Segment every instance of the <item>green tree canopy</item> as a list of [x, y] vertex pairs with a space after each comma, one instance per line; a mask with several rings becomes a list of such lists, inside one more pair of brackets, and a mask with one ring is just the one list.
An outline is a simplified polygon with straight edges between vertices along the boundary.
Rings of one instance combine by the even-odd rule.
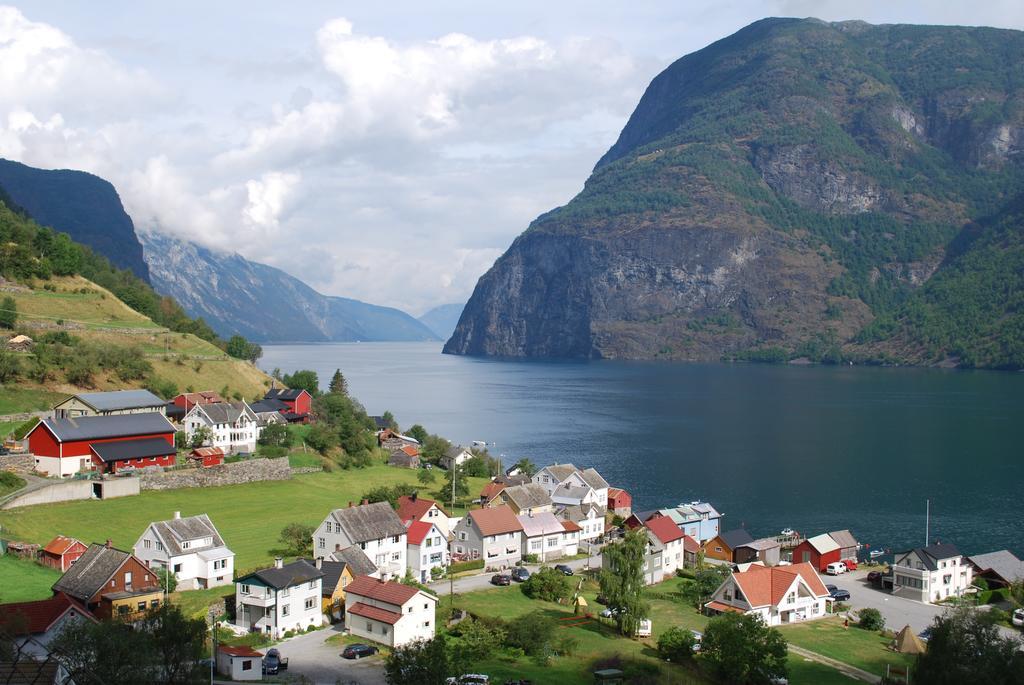
[[8, 329], [13, 329], [17, 321], [17, 304], [13, 297], [7, 296], [0, 300], [0, 327]]
[[385, 663], [385, 678], [390, 685], [405, 685], [411, 683], [423, 685], [445, 685], [449, 676], [451, 677], [448, 651], [444, 635], [439, 634], [430, 640], [413, 642], [393, 649], [387, 657]]
[[316, 372], [312, 370], [298, 370], [291, 374], [285, 374], [282, 378], [282, 382], [288, 387], [294, 389], [304, 389], [316, 398], [320, 393], [318, 376]]
[[702, 657], [721, 681], [737, 685], [765, 685], [773, 678], [781, 678], [787, 675], [786, 661], [788, 654], [787, 642], [779, 630], [768, 627], [759, 615], [727, 613], [710, 619], [705, 629], [701, 646]]
[[340, 369], [336, 369], [329, 384], [329, 393], [347, 395], [348, 391], [347, 381], [346, 380], [340, 371]]
[[913, 671], [913, 681], [933, 685], [951, 685], [959, 683], [985, 683], [989, 685], [1024, 685], [1024, 655], [1020, 637], [1003, 636], [997, 626], [983, 612], [962, 608], [938, 617], [934, 621], [926, 652], [918, 656]]
[[611, 606], [620, 610], [616, 615], [616, 622], [621, 633], [630, 636], [635, 635], [642, 620], [648, 617], [650, 606], [643, 599], [644, 578], [643, 567], [648, 541], [645, 529], [640, 528], [626, 533], [624, 541], [606, 546], [602, 552], [608, 563], [602, 570], [599, 577], [601, 592]]

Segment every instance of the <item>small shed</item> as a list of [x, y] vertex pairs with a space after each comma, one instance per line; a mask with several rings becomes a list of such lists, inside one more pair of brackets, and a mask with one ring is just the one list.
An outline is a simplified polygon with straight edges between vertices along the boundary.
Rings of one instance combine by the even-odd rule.
[[625, 682], [625, 675], [622, 670], [611, 668], [597, 670], [593, 672], [594, 680], [595, 685], [623, 685]]
[[87, 546], [79, 540], [61, 535], [58, 535], [41, 550], [39, 560], [41, 564], [55, 569], [63, 573], [86, 552]]
[[224, 463], [225, 455], [223, 448], [217, 447], [200, 447], [192, 450], [187, 458], [189, 463], [205, 468], [221, 465]]
[[263, 679], [262, 666], [263, 654], [247, 646], [219, 646], [217, 651], [216, 666], [218, 672], [237, 681], [259, 681]]
[[830, 532], [829, 535], [836, 543], [840, 549], [840, 560], [845, 560], [849, 559], [856, 560], [857, 556], [858, 544], [856, 540], [848, 529], [844, 529], [838, 531]]
[[803, 541], [794, 549], [792, 556], [792, 563], [810, 563], [820, 572], [824, 572], [829, 563], [841, 561], [839, 544], [828, 534], [822, 534]]

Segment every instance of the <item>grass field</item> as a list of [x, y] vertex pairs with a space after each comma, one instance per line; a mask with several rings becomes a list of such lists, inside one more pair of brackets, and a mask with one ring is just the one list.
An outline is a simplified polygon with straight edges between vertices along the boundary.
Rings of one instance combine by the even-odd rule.
[[27, 601], [49, 597], [53, 594], [50, 589], [61, 575], [58, 571], [39, 565], [32, 561], [24, 560], [10, 555], [0, 556], [0, 603], [5, 603]]
[[31, 388], [14, 386], [1, 386], [0, 391], [0, 414], [14, 414], [26, 412], [49, 410], [54, 404], [67, 396], [66, 394]]
[[843, 627], [841, 619], [835, 617], [782, 627], [783, 635], [793, 644], [849, 664], [878, 675], [884, 675], [887, 664], [904, 667], [912, 663], [913, 657], [887, 650], [891, 638], [884, 637], [876, 632], [863, 630], [852, 625], [848, 628]]
[[0, 497], [3, 497], [25, 486], [26, 482], [24, 479], [12, 472], [4, 471], [0, 471]]

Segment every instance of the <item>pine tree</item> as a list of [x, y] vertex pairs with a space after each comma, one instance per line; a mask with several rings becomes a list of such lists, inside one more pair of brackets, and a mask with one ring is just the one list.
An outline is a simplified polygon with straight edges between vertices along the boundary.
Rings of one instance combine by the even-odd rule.
[[348, 391], [347, 382], [339, 369], [336, 369], [329, 384], [329, 392], [337, 394], [347, 395]]

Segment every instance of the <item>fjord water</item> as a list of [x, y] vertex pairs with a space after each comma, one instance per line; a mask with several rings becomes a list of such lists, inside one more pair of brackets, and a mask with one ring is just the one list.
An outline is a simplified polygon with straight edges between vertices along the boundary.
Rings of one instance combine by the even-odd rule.
[[325, 386], [336, 367], [342, 369], [351, 391], [372, 415], [390, 410], [404, 428], [416, 422], [458, 443], [486, 440], [508, 465], [526, 455], [539, 465], [567, 461], [596, 467], [611, 483], [632, 492], [635, 508], [648, 509], [701, 498], [713, 502], [725, 515], [726, 528], [744, 526], [756, 535], [773, 535], [786, 526], [813, 534], [847, 527], [872, 547], [902, 548], [925, 542], [925, 500], [931, 498], [931, 541], [954, 542], [967, 554], [1007, 548], [1024, 555], [1024, 374], [931, 369], [703, 364], [644, 362], [503, 361], [442, 355], [438, 343], [376, 343], [370, 344], [266, 345], [260, 366], [267, 370], [314, 369]]

